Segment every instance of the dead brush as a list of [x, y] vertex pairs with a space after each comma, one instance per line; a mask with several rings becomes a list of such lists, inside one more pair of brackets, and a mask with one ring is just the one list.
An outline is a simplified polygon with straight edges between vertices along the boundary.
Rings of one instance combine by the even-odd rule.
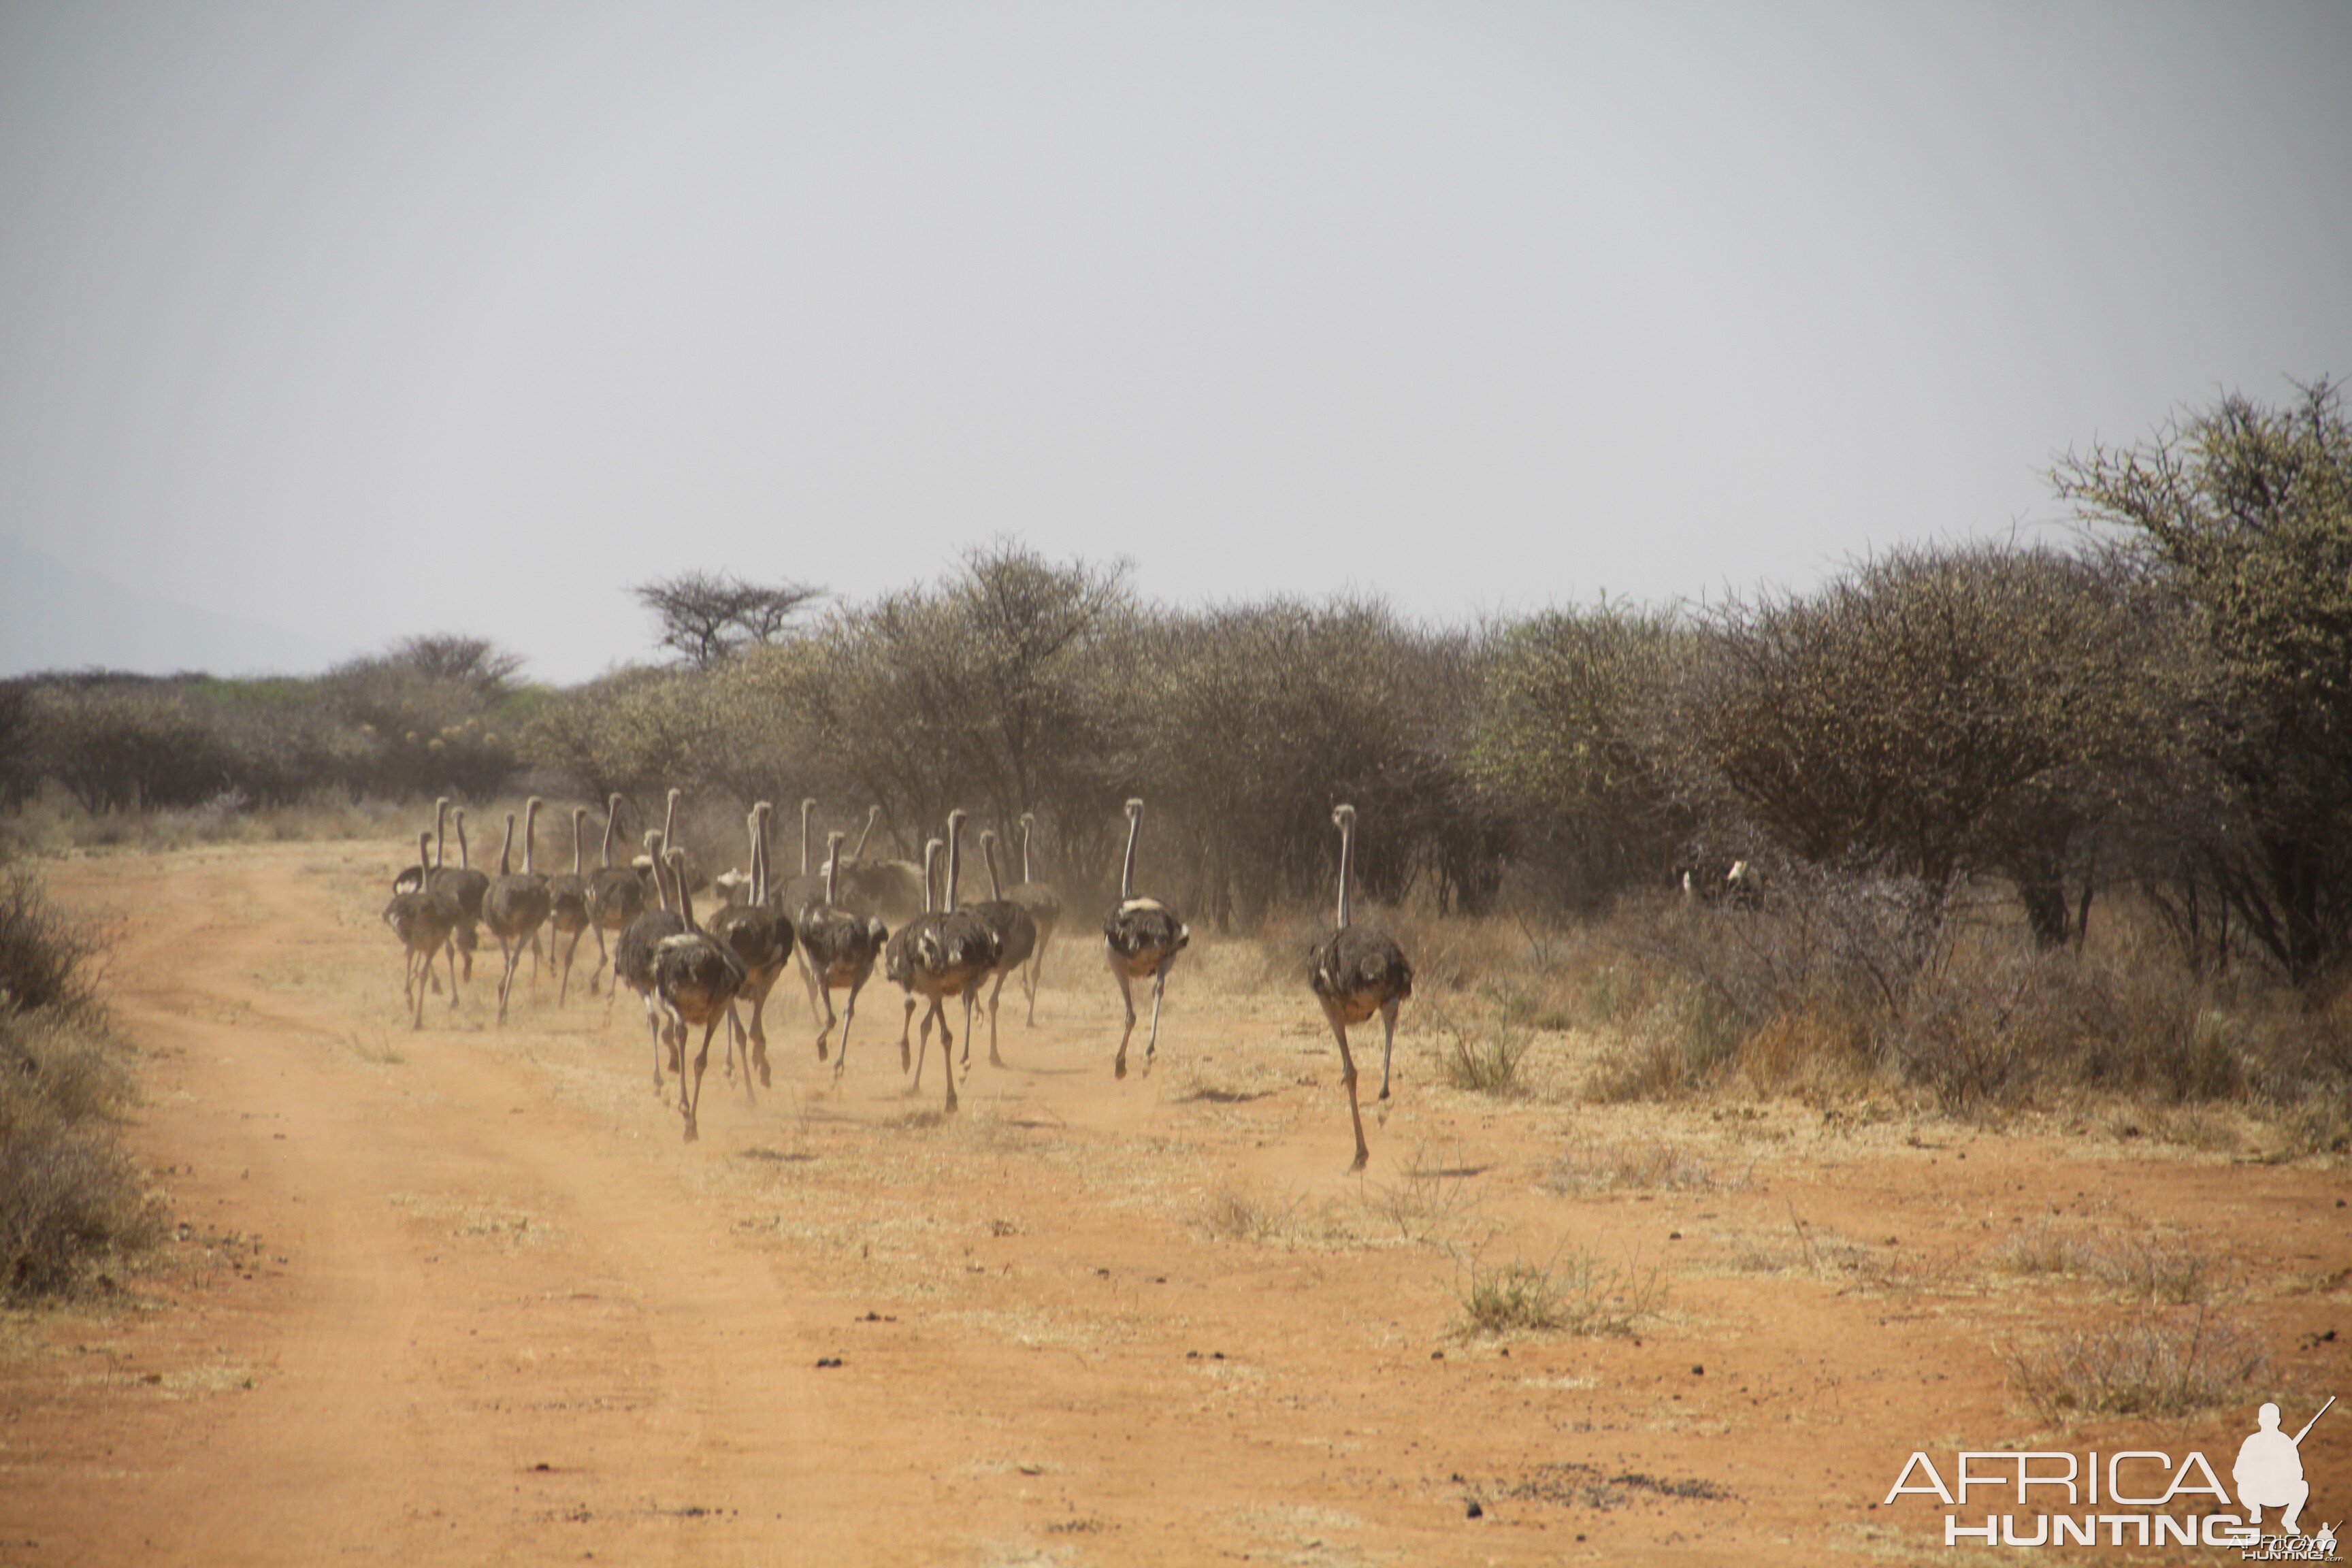
[[2013, 1387], [2028, 1404], [2048, 1420], [2094, 1415], [2173, 1418], [2242, 1400], [2267, 1368], [2268, 1356], [2257, 1336], [2244, 1325], [2200, 1308], [2189, 1312], [2140, 1317], [2123, 1322], [2063, 1332], [2042, 1342], [2012, 1347], [2004, 1355]]
[[1660, 1268], [1643, 1268], [1636, 1258], [1621, 1266], [1604, 1263], [1590, 1251], [1578, 1249], [1542, 1266], [1517, 1258], [1496, 1268], [1486, 1268], [1471, 1258], [1457, 1297], [1460, 1311], [1452, 1331], [1459, 1339], [1495, 1337], [1517, 1333], [1558, 1332], [1587, 1337], [1629, 1336], [1664, 1310], [1666, 1293]]
[[2012, 1236], [1994, 1249], [1990, 1260], [1999, 1269], [2020, 1276], [2088, 1279], [2151, 1305], [2198, 1305], [2210, 1300], [2222, 1284], [2222, 1267], [2210, 1253], [2180, 1237], [2152, 1235], [2098, 1240], [2070, 1235], [2044, 1223]]
[[1472, 1220], [1476, 1202], [1467, 1184], [1474, 1172], [1457, 1163], [1450, 1166], [1440, 1163], [1424, 1150], [1418, 1150], [1395, 1181], [1368, 1186], [1363, 1194], [1364, 1205], [1375, 1217], [1394, 1228], [1401, 1239], [1412, 1243], [1443, 1244], [1462, 1231]]
[[1454, 1089], [1505, 1100], [1528, 1099], [1536, 1090], [1522, 1070], [1535, 1040], [1530, 1030], [1507, 1023], [1481, 1023], [1432, 1001], [1426, 1005], [1441, 1043], [1434, 1049], [1435, 1065], [1442, 1079]]
[[1261, 1245], [1282, 1245], [1301, 1235], [1304, 1199], [1296, 1194], [1273, 1198], [1227, 1186], [1211, 1194], [1203, 1203], [1199, 1222], [1201, 1230], [1213, 1238]]
[[1629, 1142], [1605, 1142], [1590, 1139], [1573, 1142], [1545, 1174], [1546, 1186], [1559, 1194], [1633, 1191], [1711, 1191], [1718, 1184], [1716, 1173], [1709, 1163], [1679, 1145], [1660, 1140]]

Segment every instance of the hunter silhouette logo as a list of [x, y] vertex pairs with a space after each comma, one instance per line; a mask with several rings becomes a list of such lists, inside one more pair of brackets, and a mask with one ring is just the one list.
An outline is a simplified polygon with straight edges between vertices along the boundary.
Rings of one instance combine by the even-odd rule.
[[[1948, 1549], [1971, 1542], [2014, 1548], [2198, 1546], [2235, 1548], [2245, 1561], [2338, 1562], [2336, 1525], [2324, 1522], [2305, 1534], [2299, 1519], [2312, 1497], [2301, 1445], [2337, 1401], [2332, 1394], [2296, 1432], [2284, 1432], [2279, 1405], [2266, 1402], [2255, 1412], [2256, 1428], [2240, 1444], [2228, 1487], [2205, 1454], [2136, 1449], [2087, 1452], [2010, 1448], [1960, 1451], [1950, 1457], [1950, 1483], [1927, 1451], [1913, 1452], [1878, 1507], [1893, 1507], [1910, 1496], [1930, 1497], [1944, 1507], [1943, 1544]], [[2013, 1511], [1984, 1511], [1986, 1489]], [[2265, 1510], [2276, 1510], [2275, 1534], [2262, 1530]]]
[[[2308, 1498], [2309, 1488], [2303, 1472], [2300, 1443], [2336, 1400], [2333, 1395], [2292, 1438], [2280, 1431], [2281, 1413], [2278, 1405], [2265, 1402], [2258, 1410], [2258, 1429], [2242, 1443], [2232, 1473], [2249, 1524], [2259, 1526], [2263, 1509], [2274, 1507], [2283, 1510], [2280, 1522], [2284, 1534], [2300, 1535], [2297, 1519]], [[2333, 1531], [2323, 1526], [2331, 1546]]]

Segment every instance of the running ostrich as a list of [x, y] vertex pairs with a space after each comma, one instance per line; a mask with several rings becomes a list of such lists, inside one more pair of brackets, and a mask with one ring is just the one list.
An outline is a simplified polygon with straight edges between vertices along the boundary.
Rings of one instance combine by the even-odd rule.
[[[803, 915], [811, 906], [833, 903], [824, 871], [813, 871], [810, 853], [813, 814], [817, 804], [814, 798], [803, 798], [800, 803], [800, 872], [770, 895], [778, 913], [791, 922], [797, 933]], [[810, 1009], [812, 1023], [825, 1027], [825, 1016], [819, 1011], [818, 984], [803, 942], [794, 948], [794, 963], [802, 977]]]
[[566, 939], [557, 964], [560, 973], [559, 1007], [567, 1000], [569, 978], [580, 938], [594, 922], [589, 900], [589, 884], [584, 867], [583, 829], [591, 808], [576, 804], [572, 812], [574, 857], [572, 871], [547, 879], [550, 905], [551, 948], [556, 936]]
[[[666, 793], [666, 804], [662, 837], [665, 854], [670, 848], [677, 848], [682, 858], [683, 870], [677, 884], [681, 889], [689, 886], [701, 887], [705, 879], [694, 857], [678, 840], [676, 819], [683, 790], [673, 785]], [[657, 877], [660, 868], [656, 867], [655, 870]]]
[[867, 819], [845, 868], [842, 893], [847, 908], [895, 921], [910, 920], [928, 907], [927, 869], [903, 860], [888, 859], [866, 863], [863, 854], [880, 814], [879, 805], [870, 805]]
[[[401, 941], [404, 949], [404, 1001], [413, 1011], [413, 1028], [421, 1029], [425, 994], [435, 958], [446, 949], [461, 915], [455, 899], [445, 891], [429, 887], [429, 849], [432, 838], [430, 831], [419, 831], [419, 884], [394, 893], [382, 917]], [[457, 963], [453, 952], [447, 959], [450, 974], [450, 1007], [454, 1012], [458, 1004]]]
[[[762, 1088], [772, 1082], [763, 1023], [764, 1002], [795, 947], [793, 924], [771, 907], [767, 885], [767, 823], [773, 806], [760, 801], [747, 818], [751, 839], [750, 901], [714, 912], [709, 933], [732, 952], [744, 972], [737, 1000], [750, 1007], [749, 1047], [743, 1060], [747, 1099], [752, 1096], [751, 1079], [755, 1070]], [[731, 1073], [739, 1027], [730, 1016], [729, 1069]]]
[[[968, 906], [993, 930], [999, 941], [999, 958], [990, 973], [995, 977], [987, 1000], [991, 1037], [989, 1058], [991, 1066], [1003, 1068], [997, 1046], [999, 998], [1005, 981], [1030, 960], [1038, 943], [1038, 927], [1029, 911], [1020, 903], [1005, 898], [1000, 887], [996, 859], [997, 838], [993, 830], [983, 830], [979, 837], [990, 888], [990, 898]], [[971, 1042], [968, 1029], [965, 1047], [968, 1058]]]
[[[731, 1019], [733, 1004], [746, 978], [742, 963], [726, 945], [697, 926], [686, 878], [684, 851], [671, 847], [664, 856], [678, 889], [684, 931], [662, 941], [654, 954], [653, 975], [656, 994], [671, 1025], [679, 1057], [680, 1109], [685, 1121], [685, 1142], [697, 1142], [699, 1087], [707, 1067], [709, 1042], [720, 1023]], [[694, 1062], [690, 1089], [683, 1057], [687, 1030], [697, 1024], [704, 1028], [704, 1037]]]
[[436, 845], [430, 887], [449, 892], [460, 909], [460, 920], [451, 937], [453, 951], [462, 959], [465, 977], [470, 983], [473, 957], [478, 943], [478, 931], [488, 879], [486, 874], [470, 867], [465, 825], [467, 813], [459, 806], [452, 814], [460, 849], [460, 866], [451, 868], [445, 864], [446, 838], [441, 818], [450, 806], [446, 797], [436, 802]]
[[1120, 989], [1125, 1011], [1125, 1027], [1115, 1062], [1115, 1078], [1123, 1079], [1127, 1073], [1127, 1050], [1138, 1018], [1131, 994], [1132, 983], [1149, 974], [1152, 980], [1152, 1014], [1145, 1061], [1147, 1074], [1155, 1056], [1161, 1000], [1168, 971], [1189, 941], [1189, 930], [1173, 909], [1159, 900], [1137, 897], [1134, 890], [1137, 847], [1144, 809], [1144, 801], [1133, 798], [1125, 803], [1130, 828], [1123, 861], [1119, 902], [1104, 920], [1107, 963]]
[[1380, 1098], [1385, 1101], [1391, 1094], [1391, 1064], [1399, 1004], [1412, 995], [1413, 972], [1398, 944], [1381, 931], [1350, 923], [1350, 884], [1356, 816], [1355, 807], [1343, 804], [1335, 808], [1332, 820], [1341, 835], [1336, 928], [1330, 938], [1310, 950], [1307, 976], [1339, 1043], [1355, 1139], [1354, 1170], [1363, 1170], [1369, 1156], [1359, 1105], [1357, 1068], [1349, 1049], [1347, 1029], [1380, 1013], [1384, 1025], [1383, 1072]]
[[[906, 992], [901, 1035], [901, 1070], [905, 1073], [910, 1066], [910, 1043], [915, 1008], [915, 945], [918, 924], [933, 919], [938, 911], [934, 895], [937, 861], [945, 846], [940, 839], [929, 839], [924, 847], [922, 904], [919, 913], [904, 924], [887, 940], [882, 960], [886, 978]], [[924, 1047], [928, 1051], [929, 1019], [925, 1017]]]
[[662, 1092], [664, 1055], [655, 983], [655, 959], [661, 942], [685, 931], [685, 921], [669, 905], [667, 879], [661, 868], [661, 835], [655, 829], [643, 835], [646, 857], [654, 868], [657, 906], [641, 913], [620, 936], [614, 952], [614, 995], [625, 985], [638, 993], [643, 1003], [653, 1049], [655, 1092]]
[[910, 925], [910, 990], [930, 1003], [925, 1022], [926, 1037], [932, 1020], [938, 1023], [941, 1043], [946, 1111], [957, 1110], [951, 1037], [944, 1005], [948, 997], [962, 997], [966, 1032], [965, 1061], [968, 1066], [971, 1017], [981, 981], [997, 966], [1002, 945], [994, 930], [973, 911], [957, 908], [961, 832], [966, 814], [959, 808], [948, 816], [947, 872], [942, 911], [924, 916]]
[[[634, 866], [615, 866], [612, 857], [613, 840], [623, 797], [615, 792], [609, 798], [601, 851], [601, 867], [589, 878], [589, 905], [598, 948], [598, 966], [588, 981], [588, 992], [593, 995], [610, 960], [604, 933], [609, 931], [617, 938], [646, 909], [646, 889]], [[612, 1004], [608, 994], [608, 1014]]]
[[535, 823], [542, 801], [534, 795], [525, 801], [523, 867], [520, 874], [510, 871], [515, 817], [510, 812], [506, 816], [506, 835], [500, 854], [499, 877], [492, 880], [483, 899], [484, 922], [500, 943], [506, 964], [499, 988], [499, 1024], [505, 1022], [511, 987], [518, 973], [524, 943], [536, 947], [539, 929], [548, 919], [551, 902], [547, 879], [535, 871]]
[[1037, 930], [1034, 952], [1023, 978], [1027, 999], [1027, 1024], [1034, 1028], [1036, 996], [1042, 979], [1042, 969], [1045, 952], [1064, 910], [1062, 900], [1055, 889], [1034, 879], [1031, 856], [1035, 820], [1034, 813], [1024, 813], [1020, 818], [1022, 881], [1003, 895], [1027, 910]]
[[854, 1018], [856, 1002], [890, 934], [879, 918], [856, 915], [837, 906], [835, 898], [845, 832], [829, 832], [824, 892], [822, 901], [805, 906], [797, 916], [798, 948], [824, 999], [824, 1016], [815, 1046], [819, 1061], [826, 1059], [828, 1037], [835, 1021], [831, 1002], [831, 990], [845, 986], [849, 993], [841, 1022], [842, 1036], [833, 1074], [837, 1083], [845, 1067], [846, 1043]]

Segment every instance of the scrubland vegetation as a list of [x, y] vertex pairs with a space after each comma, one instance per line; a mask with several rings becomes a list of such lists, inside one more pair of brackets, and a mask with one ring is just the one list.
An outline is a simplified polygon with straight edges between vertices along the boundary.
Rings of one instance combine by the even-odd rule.
[[110, 1029], [96, 992], [101, 949], [98, 936], [49, 904], [32, 877], [20, 868], [0, 876], [0, 1300], [22, 1300], [73, 1288], [115, 1253], [134, 1250], [154, 1239], [163, 1219], [147, 1194], [144, 1175], [115, 1142], [112, 1121], [130, 1103], [132, 1088], [128, 1047]]
[[2229, 398], [2133, 447], [2074, 455], [2053, 476], [2083, 526], [2042, 542], [1896, 549], [1857, 563], [1821, 588], [1665, 607], [1605, 603], [1474, 627], [1414, 625], [1374, 599], [1173, 608], [1139, 600], [1117, 565], [1050, 562], [1013, 542], [976, 550], [941, 581], [856, 604], [691, 575], [644, 591], [679, 663], [626, 668], [567, 690], [533, 686], [487, 640], [433, 635], [308, 680], [55, 676], [0, 687], [0, 833], [21, 848], [328, 834], [381, 837], [400, 805], [444, 792], [478, 804], [524, 791], [653, 807], [669, 784], [688, 789], [699, 850], [727, 864], [746, 802], [814, 797], [834, 826], [879, 807], [884, 853], [909, 854], [952, 805], [1003, 824], [1036, 812], [1044, 873], [1082, 898], [1113, 884], [1124, 797], [1151, 800], [1153, 880], [1199, 928], [1260, 936], [1279, 968], [1317, 933], [1332, 873], [1328, 810], [1347, 799], [1363, 814], [1359, 880], [1423, 973], [1420, 1025], [1457, 1088], [1526, 1093], [1544, 1031], [1606, 1029], [1609, 1067], [1576, 1091], [1621, 1100], [1733, 1092], [1841, 1099], [1892, 1091], [1959, 1116], [2109, 1096], [2160, 1110], [2230, 1101], [2272, 1118], [2294, 1150], [2342, 1151], [2352, 1119], [2352, 435], [2336, 389], [2323, 384], [2284, 408]]

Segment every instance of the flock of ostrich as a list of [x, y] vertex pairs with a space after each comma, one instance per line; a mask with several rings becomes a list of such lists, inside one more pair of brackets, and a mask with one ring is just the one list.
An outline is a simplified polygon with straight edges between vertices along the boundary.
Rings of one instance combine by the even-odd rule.
[[[496, 876], [471, 867], [464, 809], [438, 800], [434, 826], [418, 833], [418, 863], [401, 871], [383, 917], [404, 948], [404, 1005], [421, 1029], [426, 994], [442, 988], [435, 961], [444, 960], [453, 1011], [485, 927], [501, 949], [498, 1019], [502, 1026], [524, 952], [558, 969], [558, 1005], [567, 999], [573, 957], [583, 937], [593, 933], [599, 958], [586, 985], [593, 995], [609, 963], [606, 1010], [625, 984], [645, 1005], [657, 1095], [674, 1074], [686, 1141], [697, 1140], [699, 1091], [719, 1026], [728, 1025], [725, 1068], [751, 1098], [772, 1081], [763, 1016], [768, 994], [789, 964], [798, 968], [816, 1027], [815, 1055], [842, 1078], [858, 996], [877, 966], [905, 992], [899, 1061], [917, 1092], [936, 1026], [948, 1112], [956, 1111], [958, 1068], [947, 1005], [961, 998], [964, 1036], [961, 1069], [969, 1075], [975, 1009], [986, 990], [990, 1062], [998, 1068], [997, 1015], [1003, 984], [1018, 975], [1033, 1027], [1043, 961], [1064, 912], [1063, 898], [1032, 873], [1033, 815], [1019, 818], [1021, 881], [1000, 885], [995, 832], [978, 834], [990, 896], [968, 902], [962, 897], [963, 810], [948, 813], [943, 836], [927, 841], [923, 864], [864, 858], [879, 810], [870, 810], [856, 844], [845, 854], [847, 833], [830, 830], [821, 868], [811, 869], [812, 799], [801, 802], [801, 875], [777, 885], [770, 877], [771, 803], [760, 802], [748, 816], [749, 868], [704, 880], [675, 837], [680, 790], [669, 790], [662, 826], [643, 834], [643, 853], [616, 864], [613, 850], [622, 796], [607, 801], [600, 864], [586, 864], [587, 805], [572, 807], [572, 868], [551, 877], [536, 868], [538, 796], [521, 813], [521, 868], [514, 867], [517, 816], [508, 812]], [[1400, 946], [1383, 932], [1351, 923], [1349, 896], [1357, 813], [1344, 804], [1332, 814], [1339, 839], [1336, 929], [1309, 952], [1306, 975], [1338, 1042], [1355, 1142], [1353, 1170], [1369, 1162], [1348, 1030], [1380, 1015], [1384, 1029], [1381, 1099], [1389, 1098], [1397, 1009], [1412, 994], [1413, 972]], [[1144, 802], [1130, 799], [1118, 900], [1103, 919], [1104, 953], [1125, 1012], [1113, 1074], [1123, 1079], [1138, 1020], [1134, 987], [1148, 977], [1152, 993], [1144, 1070], [1154, 1061], [1165, 982], [1190, 933], [1173, 907], [1135, 890]], [[697, 920], [693, 889], [707, 885], [719, 900], [707, 921]], [[447, 833], [454, 818], [459, 860], [446, 863]], [[688, 1043], [697, 1026], [702, 1035], [688, 1072]], [[925, 1006], [917, 1048], [915, 1012]], [[847, 993], [837, 1017], [833, 993]]]

